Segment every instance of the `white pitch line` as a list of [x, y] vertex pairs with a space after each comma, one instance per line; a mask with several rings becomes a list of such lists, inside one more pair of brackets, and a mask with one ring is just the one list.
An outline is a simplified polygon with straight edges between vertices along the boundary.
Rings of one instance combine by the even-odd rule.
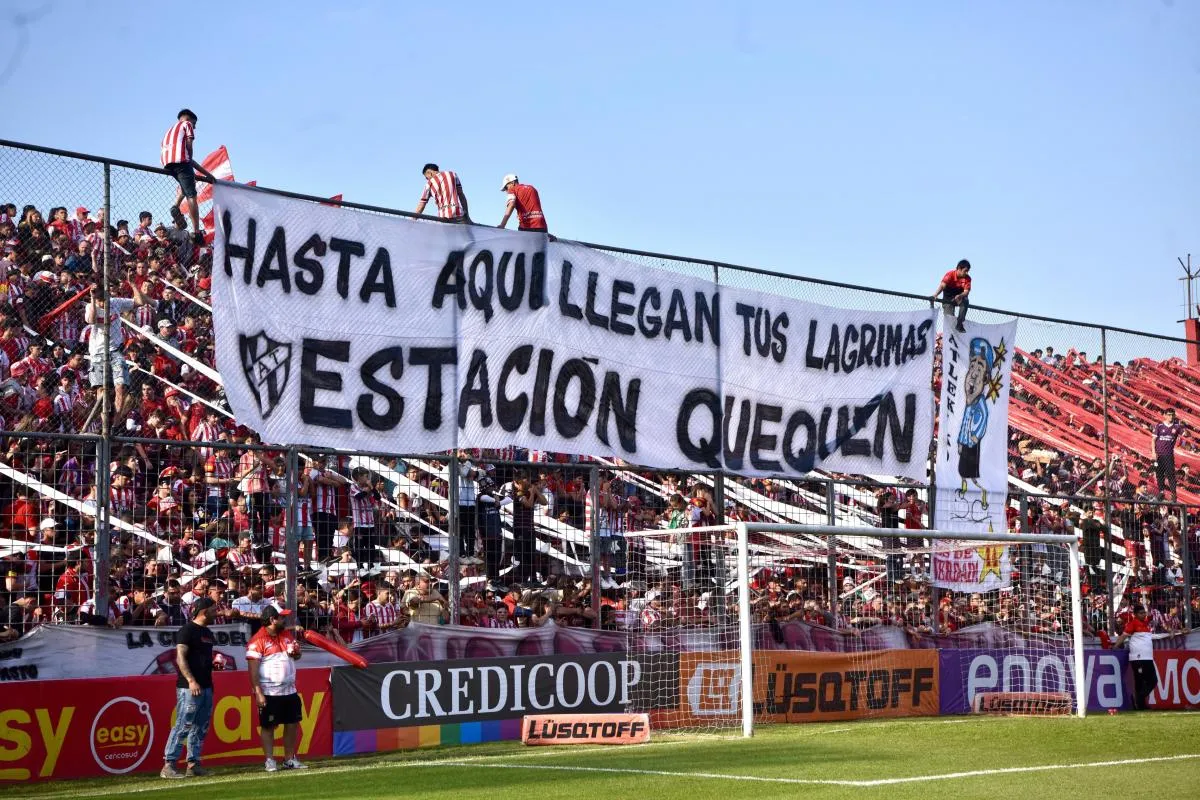
[[[489, 765], [495, 769], [537, 770], [639, 775], [684, 778], [795, 785], [828, 785], [864, 788], [910, 783], [915, 783], [1009, 774], [1130, 765], [1200, 759], [1200, 754], [1181, 755], [1067, 764], [1060, 764], [1004, 768], [940, 774], [869, 780], [810, 779], [713, 773], [654, 770], [631, 768], [519, 764], [504, 763]], [[453, 766], [443, 762], [435, 766]]]
[[[151, 780], [150, 775], [145, 775], [133, 785], [117, 785], [83, 791], [69, 789], [50, 793], [27, 795], [22, 800], [65, 800], [165, 791], [184, 785], [203, 786], [270, 780], [290, 780], [345, 772], [414, 767], [436, 767], [446, 765], [467, 765], [499, 759], [509, 760], [536, 757], [547, 757], [552, 754], [543, 748], [535, 748], [525, 752], [453, 757], [426, 760], [381, 760], [369, 763], [358, 761], [330, 766], [318, 766], [299, 771], [281, 771], [273, 773], [240, 771], [226, 774], [219, 773], [211, 777], [181, 781]], [[661, 741], [625, 746], [625, 750], [653, 747], [657, 749], [674, 745], [691, 744], [696, 742], [682, 739], [677, 741]], [[613, 746], [596, 746], [573, 749], [572, 754], [603, 752], [613, 752]], [[386, 756], [391, 754], [373, 754], [365, 753], [361, 756]], [[244, 763], [230, 766], [246, 768], [252, 765]]]
[[[1200, 753], [1168, 756], [1080, 763], [1001, 768], [963, 772], [869, 780], [829, 779], [773, 777], [716, 773], [703, 773], [630, 768], [500, 763], [489, 765], [494, 768], [638, 775], [794, 785], [824, 785], [866, 788], [907, 783], [927, 782], [1006, 774], [1131, 765], [1200, 759]], [[457, 767], [502, 759], [509, 763], [514, 758], [546, 756], [550, 753], [536, 751], [527, 753], [511, 753], [463, 757], [424, 761], [383, 761], [375, 763], [319, 767], [307, 770], [270, 773], [238, 773], [188, 781], [192, 786], [203, 787], [246, 782], [291, 780], [345, 772], [393, 769]], [[154, 781], [132, 786], [118, 786], [79, 792], [70, 791], [26, 796], [25, 800], [61, 800], [170, 791], [179, 787], [177, 782]], [[651, 743], [633, 746], [659, 748], [675, 744], [692, 744], [688, 741]], [[611, 746], [575, 749], [572, 754], [602, 751], [613, 752]]]
[[858, 781], [857, 785], [865, 787], [966, 778], [996, 775], [1101, 767], [1118, 766], [1200, 759], [1200, 754], [1181, 754], [1181, 755], [1114, 760], [1096, 762], [988, 769], [935, 775], [865, 781]]

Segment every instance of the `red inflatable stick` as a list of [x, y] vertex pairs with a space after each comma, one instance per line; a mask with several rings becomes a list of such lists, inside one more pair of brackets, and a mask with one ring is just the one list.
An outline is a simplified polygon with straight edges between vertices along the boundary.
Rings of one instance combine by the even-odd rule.
[[361, 669], [367, 668], [368, 663], [364, 658], [345, 647], [313, 631], [298, 631], [304, 641], [328, 652], [355, 667]]

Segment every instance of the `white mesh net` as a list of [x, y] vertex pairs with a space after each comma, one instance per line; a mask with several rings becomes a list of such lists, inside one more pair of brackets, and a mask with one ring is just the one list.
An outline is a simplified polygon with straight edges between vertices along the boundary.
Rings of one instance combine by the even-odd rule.
[[748, 637], [739, 623], [741, 572], [734, 525], [631, 533], [626, 622], [629, 649], [643, 662], [643, 690], [632, 710], [650, 712], [656, 729], [696, 733], [742, 733], [742, 652], [749, 646], [753, 675], [750, 701], [754, 723], [825, 721], [962, 713], [1063, 714], [1077, 711], [1074, 676], [1076, 641], [1069, 545], [1062, 542], [1012, 542], [1000, 536], [990, 540], [949, 540], [926, 530], [911, 538], [889, 535], [886, 529], [849, 529], [835, 536], [801, 525], [750, 525], [747, 538]]

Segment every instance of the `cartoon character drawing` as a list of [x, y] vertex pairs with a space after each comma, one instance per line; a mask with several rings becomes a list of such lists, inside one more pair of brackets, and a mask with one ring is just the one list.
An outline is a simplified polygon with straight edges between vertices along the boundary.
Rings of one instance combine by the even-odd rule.
[[1000, 395], [1002, 378], [1000, 368], [1004, 361], [1006, 350], [1003, 340], [995, 347], [985, 339], [977, 337], [970, 341], [969, 362], [964, 382], [965, 406], [957, 442], [959, 451], [958, 469], [962, 482], [957, 494], [960, 498], [965, 496], [970, 480], [981, 492], [980, 505], [982, 509], [988, 509], [988, 492], [980, 483], [980, 454], [982, 442], [988, 431], [989, 411], [988, 404], [996, 402]]

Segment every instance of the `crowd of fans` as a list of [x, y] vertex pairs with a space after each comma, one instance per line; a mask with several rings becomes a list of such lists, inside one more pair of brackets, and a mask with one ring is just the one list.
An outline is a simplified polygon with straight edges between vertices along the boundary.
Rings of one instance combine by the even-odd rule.
[[[740, 493], [719, 509], [710, 484], [670, 475], [614, 469], [589, 459], [519, 450], [464, 452], [435, 461], [370, 460], [342, 454], [303, 453], [293, 474], [286, 455], [231, 418], [212, 373], [211, 251], [196, 241], [178, 207], [161, 223], [150, 212], [110, 225], [109, 285], [101, 288], [105, 219], [83, 207], [39, 209], [0, 204], [0, 430], [0, 571], [0, 642], [46, 622], [180, 627], [192, 602], [205, 595], [216, 601], [215, 621], [257, 623], [264, 605], [284, 594], [285, 533], [293, 524], [300, 538], [299, 622], [349, 643], [417, 622], [449, 622], [447, 538], [462, 542], [460, 624], [505, 628], [555, 624], [620, 629], [723, 624], [735, 607], [723, 575], [723, 543], [688, 530], [723, 520], [772, 521], [785, 509], [789, 519], [823, 522], [831, 499], [863, 522], [918, 531], [926, 523], [923, 487], [851, 486], [853, 475], [806, 483], [731, 477]], [[754, 578], [754, 613], [764, 624], [798, 621], [849, 631], [894, 624], [916, 636], [990, 622], [1048, 634], [1063, 630], [1067, 565], [1017, 560], [1028, 603], [1011, 594], [963, 595], [936, 591], [929, 582], [927, 555], [885, 557], [868, 548], [840, 556], [837, 575], [829, 575], [823, 551], [768, 565]], [[1126, 453], [1105, 472], [1103, 462], [1070, 454], [1014, 427], [1009, 461], [1015, 476], [1045, 495], [1110, 493], [1113, 519], [1124, 532], [1124, 560], [1117, 563], [1122, 614], [1132, 595], [1145, 594], [1159, 630], [1179, 630], [1186, 605], [1181, 555], [1189, 548], [1193, 570], [1200, 560], [1195, 511], [1168, 502], [1143, 454]], [[1089, 626], [1104, 629], [1108, 613], [1098, 540], [1108, 506], [1032, 497], [1024, 519], [1012, 503], [1011, 529], [1079, 533], [1084, 542]], [[101, 325], [90, 325], [105, 287], [126, 321], [111, 329], [116, 359], [109, 423], [115, 437], [108, 498], [98, 498], [95, 440], [71, 435], [99, 433], [103, 422], [98, 387]], [[1074, 414], [1026, 387], [1062, 391], [1051, 369], [1091, 386], [1103, 367], [1074, 352], [1064, 357], [1036, 352], [1016, 358], [1015, 369], [1025, 380], [1012, 396], [1050, 418]], [[98, 582], [94, 577], [96, 512], [106, 501], [112, 520], [111, 572]], [[458, 472], [459, 528], [450, 531], [448, 477]], [[662, 546], [677, 554], [678, 566], [659, 573], [648, 556]], [[1110, 368], [1110, 391], [1119, 394], [1138, 365]], [[1200, 491], [1186, 464], [1179, 474], [1180, 491]], [[107, 616], [97, 616], [96, 592], [107, 592]], [[597, 553], [588, 547], [593, 517], [599, 521]], [[1101, 411], [1093, 397], [1079, 402], [1089, 414]], [[1160, 410], [1128, 392], [1149, 414]], [[1081, 435], [1102, 435], [1083, 421]], [[600, 485], [588, 484], [596, 466]]]

